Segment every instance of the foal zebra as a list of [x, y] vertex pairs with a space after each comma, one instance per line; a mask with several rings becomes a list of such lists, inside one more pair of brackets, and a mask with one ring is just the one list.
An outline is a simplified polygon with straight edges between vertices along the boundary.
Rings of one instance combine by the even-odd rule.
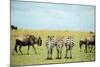
[[[72, 36], [68, 36], [68, 38], [67, 38], [65, 43], [66, 51], [65, 58], [70, 58], [71, 60], [72, 56], [72, 47], [74, 46], [74, 42]], [[68, 55], [69, 53], [69, 57]]]

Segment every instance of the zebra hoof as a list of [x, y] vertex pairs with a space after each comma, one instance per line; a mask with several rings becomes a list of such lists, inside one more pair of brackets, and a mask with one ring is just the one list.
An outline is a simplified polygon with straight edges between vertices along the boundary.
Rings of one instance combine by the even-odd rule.
[[68, 58], [66, 56], [63, 58]]
[[61, 59], [63, 57], [58, 58]]
[[72, 59], [72, 57], [69, 58]]
[[51, 60], [53, 58], [48, 58]]
[[55, 58], [58, 59], [59, 59], [59, 57]]
[[89, 52], [92, 53], [92, 51]]

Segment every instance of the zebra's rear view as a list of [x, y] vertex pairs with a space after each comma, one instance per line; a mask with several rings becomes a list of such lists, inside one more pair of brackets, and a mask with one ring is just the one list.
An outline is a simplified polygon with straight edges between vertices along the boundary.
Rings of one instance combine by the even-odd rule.
[[56, 59], [61, 59], [62, 57], [62, 49], [64, 44], [63, 37], [59, 37], [61, 38], [57, 38], [55, 46], [56, 46], [57, 55]]
[[[70, 58], [71, 60], [72, 56], [72, 49], [74, 45], [74, 41], [72, 36], [68, 36], [65, 43], [66, 51], [65, 58]], [[68, 57], [68, 55], [69, 55], [69, 56]]]
[[46, 41], [46, 46], [48, 51], [47, 55], [47, 59], [52, 59], [52, 53], [54, 46], [54, 36], [48, 36], [47, 40]]

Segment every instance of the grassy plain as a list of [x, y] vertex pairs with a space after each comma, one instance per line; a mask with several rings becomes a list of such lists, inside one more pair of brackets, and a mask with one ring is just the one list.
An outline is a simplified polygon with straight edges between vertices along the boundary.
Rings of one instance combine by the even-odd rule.
[[[84, 48], [83, 47], [82, 52], [80, 52], [79, 45], [79, 40], [82, 38], [89, 36], [91, 36], [89, 32], [84, 32], [72, 31], [68, 31], [62, 30], [64, 31], [50, 30], [52, 31], [48, 30], [50, 31], [46, 30], [30, 30], [26, 29], [28, 30], [22, 29], [18, 29], [20, 30], [15, 30], [11, 31], [11, 48], [10, 46], [11, 52], [11, 66], [20, 65], [28, 65], [43, 64], [47, 64], [58, 63], [62, 63], [75, 62], [79, 62], [90, 61], [94, 61], [95, 59], [95, 55], [94, 51], [93, 53], [85, 53], [83, 52]], [[57, 51], [56, 53], [56, 48], [53, 49], [53, 56], [52, 54], [53, 59], [52, 60], [48, 60], [46, 59], [47, 57], [47, 49], [45, 45], [45, 41], [46, 41], [48, 35], [54, 35], [56, 37], [62, 36], [66, 37], [70, 35], [72, 35], [74, 37], [75, 45], [73, 48], [72, 55], [73, 53], [73, 58], [71, 59], [66, 59], [64, 58], [65, 54], [65, 46], [63, 47], [62, 58], [63, 59], [56, 59], [56, 55]], [[27, 45], [26, 47], [22, 47], [22, 51], [24, 55], [21, 55], [20, 53], [13, 55], [12, 54], [15, 44], [15, 40], [17, 36], [21, 36], [26, 35], [28, 34], [34, 34], [36, 37], [41, 36], [41, 37], [43, 41], [43, 42], [42, 46], [39, 46], [35, 45], [37, 53], [36, 55], [34, 51], [34, 50], [31, 46], [30, 48], [30, 52], [29, 50], [30, 55], [27, 55]]]

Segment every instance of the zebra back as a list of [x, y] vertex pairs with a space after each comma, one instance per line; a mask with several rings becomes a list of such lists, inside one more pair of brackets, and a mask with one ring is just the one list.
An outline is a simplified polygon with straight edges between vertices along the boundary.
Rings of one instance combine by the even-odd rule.
[[74, 45], [74, 41], [72, 37], [70, 36], [66, 39], [66, 43], [65, 46], [68, 46], [73, 47]]
[[52, 36], [48, 36], [47, 41], [46, 39], [46, 44], [47, 48], [53, 48], [54, 46], [54, 37]]

